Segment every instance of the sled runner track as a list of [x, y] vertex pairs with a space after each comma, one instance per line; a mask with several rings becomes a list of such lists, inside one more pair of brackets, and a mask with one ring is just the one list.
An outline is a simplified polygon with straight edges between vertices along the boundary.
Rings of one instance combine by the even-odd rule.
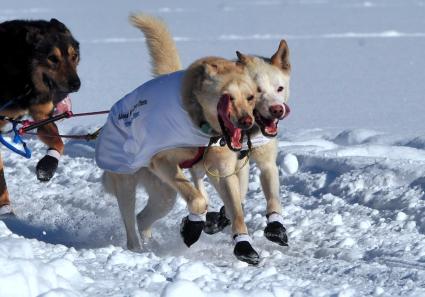
[[420, 270], [425, 271], [425, 263], [422, 263], [417, 261], [413, 261], [403, 260], [396, 258], [391, 258], [383, 257], [377, 259], [377, 262], [383, 265], [391, 267], [396, 267], [410, 269]]

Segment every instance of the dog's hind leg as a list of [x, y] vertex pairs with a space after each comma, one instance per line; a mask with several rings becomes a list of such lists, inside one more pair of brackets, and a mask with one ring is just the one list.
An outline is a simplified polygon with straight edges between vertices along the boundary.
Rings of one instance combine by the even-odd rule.
[[120, 174], [105, 172], [103, 176], [103, 183], [106, 191], [115, 195], [125, 227], [127, 236], [127, 249], [135, 251], [140, 251], [141, 247], [136, 230], [136, 221], [135, 208], [136, 192], [137, 180], [134, 175]]
[[177, 196], [177, 192], [168, 185], [163, 182], [155, 175], [146, 168], [142, 168], [138, 173], [138, 177], [143, 185], [149, 197], [146, 205], [142, 211], [137, 214], [137, 224], [142, 240], [146, 240], [152, 237], [151, 227], [153, 223], [167, 215], [172, 209], [175, 204]]

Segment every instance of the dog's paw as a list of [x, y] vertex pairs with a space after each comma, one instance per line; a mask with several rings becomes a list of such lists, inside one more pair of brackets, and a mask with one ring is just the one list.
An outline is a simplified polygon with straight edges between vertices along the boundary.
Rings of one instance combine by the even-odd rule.
[[182, 219], [182, 221], [180, 227], [180, 233], [182, 237], [185, 244], [189, 247], [193, 244], [199, 239], [205, 224], [205, 222], [203, 221], [191, 221], [188, 216], [187, 216]]
[[258, 265], [260, 261], [260, 258], [258, 253], [254, 250], [249, 241], [242, 240], [237, 242], [236, 243], [234, 249], [234, 254], [237, 258], [239, 260], [247, 263], [253, 265]]
[[52, 178], [56, 171], [58, 167], [58, 163], [59, 163], [58, 159], [49, 155], [45, 155], [38, 163], [36, 167], [36, 172], [38, 180], [44, 182], [48, 181]]
[[288, 238], [287, 236], [285, 227], [279, 222], [275, 221], [268, 223], [264, 231], [264, 236], [269, 240], [278, 244], [282, 246], [288, 246]]
[[224, 206], [222, 206], [219, 212], [208, 212], [206, 215], [206, 220], [204, 228], [204, 232], [211, 235], [217, 233], [221, 231], [227, 226], [231, 224], [230, 220], [225, 216], [225, 210]]

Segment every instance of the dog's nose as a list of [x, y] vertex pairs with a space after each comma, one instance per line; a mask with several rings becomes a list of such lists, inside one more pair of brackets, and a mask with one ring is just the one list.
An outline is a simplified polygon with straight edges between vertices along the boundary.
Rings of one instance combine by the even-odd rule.
[[272, 116], [276, 118], [281, 119], [284, 115], [285, 110], [283, 106], [279, 104], [278, 104], [270, 107], [269, 110]]
[[244, 129], [248, 129], [252, 127], [253, 123], [253, 118], [251, 116], [247, 115], [238, 119], [238, 124], [239, 128]]
[[70, 91], [78, 91], [81, 85], [81, 82], [79, 78], [77, 77], [78, 78], [74, 78], [70, 80], [69, 80], [68, 84], [70, 89]]

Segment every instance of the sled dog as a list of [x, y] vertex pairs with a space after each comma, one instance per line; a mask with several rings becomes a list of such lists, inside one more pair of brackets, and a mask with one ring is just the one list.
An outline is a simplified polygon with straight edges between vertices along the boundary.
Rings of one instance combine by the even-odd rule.
[[[286, 104], [289, 97], [289, 87], [291, 68], [289, 57], [289, 49], [286, 41], [282, 40], [277, 50], [270, 59], [256, 56], [247, 55], [237, 52], [239, 62], [246, 66], [251, 76], [257, 85], [257, 91], [260, 97], [257, 102], [254, 112], [256, 121], [256, 125], [261, 129], [262, 134], [268, 137], [275, 137], [277, 134], [277, 123], [288, 114], [289, 110]], [[252, 159], [260, 169], [260, 180], [267, 204], [266, 210], [267, 222], [264, 232], [266, 238], [283, 246], [287, 245], [287, 240], [286, 230], [283, 225], [282, 209], [279, 197], [279, 178], [278, 169], [276, 164], [277, 152], [277, 140], [274, 138], [267, 143], [253, 147], [250, 155]], [[211, 234], [221, 231], [226, 226], [230, 224], [229, 220], [226, 216], [232, 217], [231, 213], [227, 214], [228, 210], [228, 205], [224, 202], [225, 206], [218, 212], [211, 212], [207, 214], [207, 220], [204, 231]], [[249, 168], [245, 167], [238, 173], [240, 185], [241, 202], [243, 203], [248, 189], [248, 180]]]
[[[280, 73], [281, 65], [289, 63], [287, 45], [283, 40], [272, 59], [275, 66], [270, 67], [270, 63], [258, 57], [258, 67], [251, 70], [251, 76], [256, 78], [255, 71], [263, 67], [267, 68], [264, 74], [261, 70], [257, 76], [267, 76], [259, 78], [264, 90], [258, 86], [256, 90], [261, 97], [262, 102], [257, 101], [256, 109], [254, 113], [258, 119], [258, 125], [265, 136], [274, 137], [277, 133], [277, 120], [285, 117], [289, 109], [285, 103], [289, 94], [289, 78]], [[245, 196], [248, 182], [248, 166], [237, 175], [231, 175], [224, 178], [210, 178], [224, 202], [232, 219], [232, 226], [235, 242], [234, 254], [240, 259], [252, 264], [258, 263], [259, 257], [251, 245], [244, 219], [241, 203], [241, 195]], [[145, 15], [139, 15], [132, 18], [133, 24], [144, 32], [147, 37], [148, 45], [152, 60], [153, 71], [155, 75], [160, 75], [177, 69], [179, 58], [172, 39], [164, 23], [153, 17]], [[161, 191], [155, 190], [156, 198], [151, 200], [151, 194], [147, 206], [137, 217], [139, 229], [144, 236], [151, 237], [150, 226], [154, 221], [166, 215], [173, 208], [175, 197], [167, 187], [160, 187]], [[276, 162], [277, 149], [275, 140], [267, 140], [256, 144], [254, 153], [257, 158], [263, 173], [264, 184], [272, 189], [266, 194], [275, 194], [274, 188], [279, 189]], [[206, 166], [209, 170], [218, 171], [219, 175], [223, 176], [235, 171], [237, 167], [242, 167], [235, 153], [228, 149], [215, 146], [209, 149], [205, 162]], [[198, 164], [191, 170], [197, 188], [206, 196], [206, 192], [203, 186], [202, 179], [205, 173], [203, 166]], [[257, 58], [238, 53], [240, 63], [246, 65], [252, 61], [257, 62]], [[223, 211], [215, 216], [209, 215], [211, 227], [212, 219], [229, 222]], [[161, 57], [161, 47], [174, 47], [174, 54]], [[276, 213], [280, 212], [278, 194], [270, 198], [277, 200], [269, 209], [276, 209]], [[286, 240], [283, 224], [279, 233], [279, 240]], [[273, 213], [269, 217], [269, 223], [275, 222], [280, 217]], [[276, 175], [276, 179], [268, 180], [270, 173]], [[259, 131], [258, 127], [250, 132], [254, 134]], [[279, 78], [272, 78], [277, 74]]]
[[[102, 181], [106, 191], [116, 196], [127, 233], [127, 248], [138, 251], [141, 247], [135, 227], [136, 222], [135, 211], [136, 185], [143, 184], [149, 196], [146, 207], [137, 215], [137, 225], [141, 236], [145, 238], [150, 236], [152, 223], [166, 214], [173, 206], [178, 192], [186, 202], [190, 214], [182, 220], [180, 232], [186, 245], [190, 246], [197, 241], [203, 230], [208, 201], [204, 193], [195, 187], [184, 174], [181, 168], [184, 164], [193, 162], [200, 157], [200, 147], [206, 147], [210, 142], [210, 137], [223, 135], [230, 150], [240, 150], [242, 146], [244, 131], [252, 127], [255, 119], [253, 112], [257, 96], [256, 86], [242, 64], [216, 57], [207, 57], [198, 60], [182, 71], [175, 46], [166, 28], [160, 28], [158, 32], [146, 32], [147, 44], [152, 54], [155, 74], [168, 73], [145, 83], [116, 103], [112, 108], [108, 119], [99, 136], [96, 147], [96, 161], [99, 167], [105, 170]], [[131, 22], [140, 28], [137, 17], [133, 17]], [[163, 60], [164, 64], [156, 63]]]
[[[35, 21], [19, 20], [13, 20], [0, 23], [0, 38], [1, 42], [0, 51], [0, 115], [15, 119], [29, 112], [30, 116], [37, 121], [47, 119], [51, 114], [54, 107], [70, 93], [78, 91], [80, 87], [80, 80], [77, 73], [77, 66], [79, 62], [79, 44], [65, 25], [56, 19], [52, 19], [48, 21], [40, 20]], [[55, 124], [51, 123], [38, 129], [38, 136], [49, 148], [47, 155], [40, 160], [36, 168], [37, 176], [40, 181], [49, 181], [57, 168], [59, 156], [63, 153], [64, 145], [60, 137], [48, 137], [43, 135], [58, 135], [58, 130]], [[3, 171], [3, 163], [0, 156], [0, 215], [12, 214], [9, 197]], [[6, 121], [0, 121], [0, 128], [5, 125]]]

